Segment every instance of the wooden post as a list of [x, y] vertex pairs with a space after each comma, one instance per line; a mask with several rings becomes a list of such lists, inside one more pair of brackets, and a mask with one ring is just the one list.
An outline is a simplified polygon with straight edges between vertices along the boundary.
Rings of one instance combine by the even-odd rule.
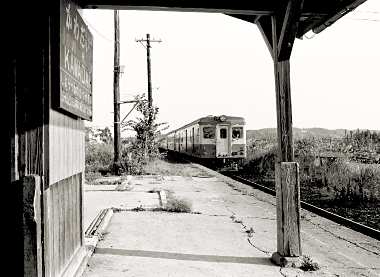
[[119, 85], [120, 73], [120, 40], [119, 13], [117, 9], [114, 12], [115, 37], [114, 48], [114, 81], [113, 85], [114, 93], [114, 166], [113, 168], [114, 174], [119, 175], [120, 173], [120, 152], [121, 148], [120, 127], [120, 89]]
[[23, 223], [24, 245], [24, 276], [42, 276], [42, 248], [41, 225], [41, 187], [40, 177], [37, 175], [24, 176], [21, 183], [22, 184], [23, 198]]
[[[298, 258], [301, 254], [300, 223], [300, 199], [299, 172], [298, 163], [293, 162], [294, 158], [292, 127], [292, 114], [291, 97], [290, 74], [290, 60], [291, 48], [295, 37], [284, 32], [290, 31], [294, 34], [297, 28], [294, 28], [291, 21], [295, 19], [292, 2], [290, 0], [282, 22], [280, 17], [272, 16], [272, 33], [273, 55], [276, 95], [278, 152], [275, 168], [276, 183], [277, 223], [277, 251], [272, 256], [272, 260], [277, 264], [282, 266], [298, 264]], [[300, 3], [302, 7], [302, 1]]]
[[285, 257], [297, 257], [301, 255], [300, 226], [300, 197], [299, 174], [299, 167], [297, 162], [283, 162], [276, 165], [276, 194], [277, 216], [277, 251], [280, 256]]

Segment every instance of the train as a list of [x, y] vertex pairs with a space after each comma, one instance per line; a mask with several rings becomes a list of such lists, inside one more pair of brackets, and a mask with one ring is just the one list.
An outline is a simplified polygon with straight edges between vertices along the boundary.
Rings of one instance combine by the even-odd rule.
[[160, 149], [190, 157], [199, 162], [209, 165], [213, 165], [217, 167], [221, 167], [239, 169], [246, 156], [246, 146], [245, 121], [243, 117], [230, 116], [224, 115], [216, 116], [211, 115], [197, 119], [160, 137]]

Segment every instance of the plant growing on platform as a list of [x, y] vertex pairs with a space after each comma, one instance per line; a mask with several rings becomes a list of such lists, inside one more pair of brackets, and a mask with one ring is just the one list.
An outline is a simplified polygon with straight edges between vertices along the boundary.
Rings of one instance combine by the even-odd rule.
[[192, 203], [185, 199], [178, 199], [174, 197], [170, 197], [167, 201], [167, 203], [164, 208], [164, 210], [168, 212], [183, 213], [190, 213], [191, 211]]
[[319, 263], [314, 262], [309, 256], [303, 256], [302, 259], [300, 269], [302, 269], [304, 271], [315, 271], [319, 269], [320, 268], [318, 264]]
[[122, 165], [129, 174], [144, 174], [144, 166], [150, 161], [160, 156], [158, 149], [161, 132], [169, 126], [165, 123], [156, 123], [159, 107], [150, 106], [144, 95], [139, 95], [135, 97], [135, 101], [137, 101], [136, 109], [141, 115], [134, 120], [129, 120], [121, 125], [123, 131], [126, 130], [131, 130], [136, 132], [135, 140], [133, 140], [130, 147], [122, 149]]

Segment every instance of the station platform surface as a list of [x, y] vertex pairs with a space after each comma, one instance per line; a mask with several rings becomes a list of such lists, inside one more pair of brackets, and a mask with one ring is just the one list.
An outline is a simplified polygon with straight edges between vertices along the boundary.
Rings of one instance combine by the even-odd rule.
[[[113, 214], [94, 251], [82, 276], [88, 277], [103, 276], [240, 276], [380, 276], [380, 242], [376, 240], [307, 211], [301, 209], [301, 235], [303, 256], [309, 256], [320, 268], [315, 271], [305, 271], [299, 268], [279, 267], [271, 262], [270, 257], [276, 250], [276, 210], [274, 197], [198, 165], [192, 165], [199, 169], [199, 173], [191, 176], [133, 176], [126, 188], [121, 189], [111, 185], [86, 185], [84, 195], [84, 230], [103, 208], [115, 208]], [[191, 213], [177, 213], [155, 210], [164, 204], [163, 195], [170, 199], [184, 199], [191, 204]]]

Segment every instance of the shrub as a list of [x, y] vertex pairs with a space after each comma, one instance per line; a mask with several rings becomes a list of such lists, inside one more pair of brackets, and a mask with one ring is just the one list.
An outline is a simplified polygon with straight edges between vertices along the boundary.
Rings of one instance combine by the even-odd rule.
[[86, 173], [95, 172], [99, 172], [106, 173], [110, 171], [113, 160], [113, 147], [111, 144], [101, 143], [87, 143], [85, 150], [85, 155]]

